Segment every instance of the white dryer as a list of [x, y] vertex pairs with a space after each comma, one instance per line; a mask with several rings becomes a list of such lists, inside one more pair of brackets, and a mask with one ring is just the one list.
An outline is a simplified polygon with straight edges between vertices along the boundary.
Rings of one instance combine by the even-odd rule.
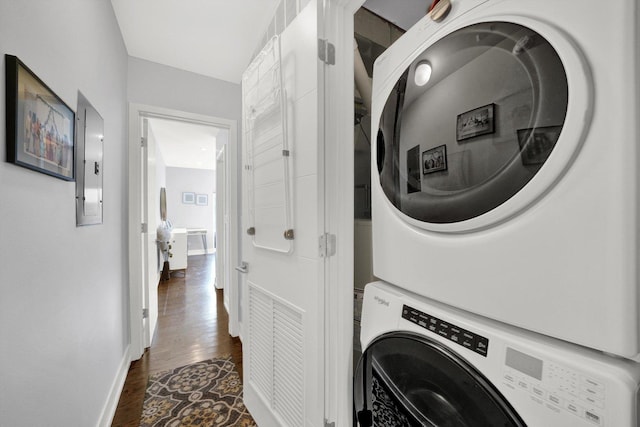
[[588, 427], [598, 426], [629, 427], [638, 426], [638, 387], [640, 383], [640, 365], [630, 360], [605, 356], [600, 352], [537, 334], [464, 312], [376, 281], [365, 288], [361, 340], [364, 352], [354, 375], [354, 417], [358, 419], [360, 427], [375, 426], [470, 426]]
[[396, 42], [375, 62], [373, 83], [372, 136], [377, 134], [372, 161], [373, 275], [388, 282], [448, 304], [530, 330], [629, 358], [640, 355], [639, 234], [639, 187], [640, 160], [639, 127], [639, 6], [636, 0], [621, 0], [604, 4], [595, 0], [540, 2], [526, 0], [451, 0], [451, 12], [439, 23], [426, 16]]

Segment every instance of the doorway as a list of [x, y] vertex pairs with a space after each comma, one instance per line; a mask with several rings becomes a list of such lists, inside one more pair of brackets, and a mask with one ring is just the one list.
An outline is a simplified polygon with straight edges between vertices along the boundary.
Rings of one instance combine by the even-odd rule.
[[[377, 279], [373, 274], [371, 204], [371, 150], [372, 146], [371, 115], [371, 85], [375, 60], [392, 44], [403, 35], [407, 28], [415, 23], [407, 16], [400, 16], [396, 10], [398, 5], [392, 7], [374, 0], [368, 0], [353, 14], [354, 58], [354, 77], [355, 82], [354, 99], [354, 249], [354, 325], [353, 357], [354, 367], [361, 355], [360, 340], [360, 320], [362, 299], [365, 285]], [[412, 0], [400, 9], [411, 9], [413, 19], [417, 20], [420, 15], [420, 4]], [[403, 22], [404, 29], [393, 22]]]
[[[334, 337], [330, 341], [328, 370], [329, 374], [325, 388], [332, 392], [328, 395], [327, 408], [328, 419], [340, 420], [338, 424], [351, 425], [353, 412], [352, 399], [353, 346], [359, 338], [354, 328], [354, 286], [356, 270], [364, 267], [355, 257], [365, 256], [371, 249], [371, 244], [355, 246], [356, 218], [355, 206], [357, 197], [358, 209], [362, 208], [358, 215], [367, 216], [368, 207], [366, 182], [356, 181], [355, 162], [366, 162], [370, 144], [366, 139], [372, 137], [368, 133], [360, 135], [357, 148], [354, 141], [355, 133], [361, 130], [354, 113], [354, 98], [355, 91], [354, 78], [345, 78], [345, 76], [355, 76], [354, 16], [365, 3], [370, 12], [375, 7], [390, 9], [396, 14], [415, 19], [423, 17], [428, 6], [423, 0], [399, 0], [395, 2], [376, 0], [334, 0], [327, 2], [328, 8], [324, 23], [327, 40], [335, 45], [335, 59], [325, 78], [326, 98], [328, 107], [324, 111], [324, 137], [327, 142], [326, 163], [333, 165], [332, 172], [327, 177], [327, 218], [329, 233], [336, 233], [335, 251], [338, 256], [328, 258], [328, 274], [333, 279], [328, 286], [331, 300], [327, 325], [328, 336]], [[368, 233], [368, 219], [364, 218], [360, 224], [365, 238]], [[368, 129], [367, 118], [360, 117], [363, 128]], [[356, 161], [356, 149], [361, 150]], [[393, 23], [395, 18], [386, 18]], [[365, 276], [359, 269], [358, 275]]]
[[[210, 253], [219, 240], [224, 240], [221, 253], [225, 263], [216, 263], [217, 286], [222, 288], [230, 303], [226, 306], [229, 316], [229, 333], [237, 337], [239, 329], [239, 308], [237, 292], [237, 276], [229, 273], [237, 257], [237, 238], [233, 237], [237, 231], [237, 198], [233, 197], [237, 183], [237, 121], [131, 103], [129, 121], [129, 229], [131, 360], [138, 360], [150, 344], [157, 317], [157, 287], [162, 257], [156, 246], [156, 229], [159, 222], [159, 197], [161, 184], [168, 188], [168, 182], [175, 182], [174, 189], [167, 188], [167, 197], [169, 209], [168, 219], [174, 218], [178, 220], [172, 225], [184, 225], [185, 239], [184, 258], [187, 256], [187, 239], [191, 240], [194, 253]], [[202, 161], [201, 168], [208, 159], [214, 170], [218, 159], [217, 154], [224, 149], [228, 163], [224, 169], [227, 175], [224, 180], [227, 197], [217, 203], [213, 183], [217, 176], [213, 170], [181, 167], [167, 167], [166, 158], [182, 158], [186, 150], [182, 149], [164, 155], [158, 146], [157, 135], [165, 131], [165, 127], [177, 129], [178, 138], [185, 144], [184, 133], [197, 129], [210, 135], [215, 132], [216, 142], [210, 146], [196, 145], [195, 152], [200, 154], [193, 164]], [[229, 218], [229, 227], [214, 226], [214, 218]], [[199, 177], [189, 177], [196, 171]], [[223, 235], [213, 232], [222, 229]]]
[[[215, 252], [216, 234], [216, 204], [218, 183], [216, 171], [218, 151], [223, 150], [228, 141], [228, 130], [207, 124], [200, 124], [163, 118], [151, 117], [148, 119], [148, 164], [150, 181], [155, 180], [155, 186], [150, 189], [153, 196], [157, 196], [159, 188], [166, 188], [168, 213], [167, 219], [175, 229], [183, 229], [187, 231], [187, 255], [207, 255]], [[157, 203], [153, 203], [151, 215], [157, 212]], [[156, 229], [149, 223], [150, 230]]]
[[[147, 326], [145, 326], [145, 346], [150, 346], [156, 330], [158, 316], [157, 289], [164, 263], [167, 262], [170, 273], [165, 272], [164, 279], [171, 275], [185, 275], [189, 257], [196, 255], [208, 256], [215, 252], [216, 222], [216, 154], [219, 143], [222, 148], [228, 141], [228, 130], [210, 125], [156, 117], [144, 117], [143, 122], [143, 137], [146, 143], [142, 150], [147, 173], [142, 178], [147, 195], [142, 198], [147, 201], [146, 218], [148, 242], [145, 249], [147, 253], [145, 299], [148, 303]], [[167, 247], [154, 245], [161, 228], [172, 233]], [[161, 190], [165, 189], [165, 204], [166, 222], [161, 221], [159, 197]]]

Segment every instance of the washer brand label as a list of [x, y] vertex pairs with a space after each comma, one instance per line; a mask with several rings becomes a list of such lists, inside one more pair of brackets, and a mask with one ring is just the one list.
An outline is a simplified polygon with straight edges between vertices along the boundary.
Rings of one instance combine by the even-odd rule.
[[384, 306], [389, 307], [390, 303], [390, 302], [378, 296], [375, 296], [374, 299], [376, 301], [381, 305], [386, 305]]

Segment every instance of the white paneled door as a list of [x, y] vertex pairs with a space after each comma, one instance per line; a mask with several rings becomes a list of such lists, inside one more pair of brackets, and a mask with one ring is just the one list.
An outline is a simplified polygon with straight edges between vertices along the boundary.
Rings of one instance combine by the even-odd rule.
[[264, 51], [258, 55], [243, 77], [242, 230], [243, 235], [241, 273], [243, 310], [242, 321], [244, 380], [244, 398], [246, 405], [260, 426], [324, 426], [325, 302], [325, 261], [318, 248], [319, 237], [324, 234], [324, 155], [319, 118], [321, 99], [319, 85], [324, 65], [318, 58], [318, 21], [322, 5], [312, 0], [277, 38], [268, 43]]
[[142, 203], [143, 221], [146, 225], [142, 232], [143, 240], [143, 249], [145, 260], [143, 270], [143, 307], [149, 315], [143, 316], [144, 340], [144, 348], [150, 347], [157, 324], [158, 314], [158, 301], [157, 288], [159, 281], [159, 265], [156, 239], [157, 217], [159, 217], [159, 189], [156, 183], [156, 171], [155, 162], [156, 142], [149, 125], [149, 120], [145, 117], [142, 121], [142, 132], [144, 143], [142, 147], [142, 175], [143, 191]]

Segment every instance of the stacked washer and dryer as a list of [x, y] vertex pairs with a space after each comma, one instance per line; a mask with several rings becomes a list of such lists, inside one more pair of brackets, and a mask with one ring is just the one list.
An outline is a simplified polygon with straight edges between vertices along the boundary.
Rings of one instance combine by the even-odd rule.
[[639, 425], [640, 345], [640, 224], [640, 107], [639, 6], [635, 0], [621, 0], [604, 4], [595, 0], [540, 2], [524, 0], [451, 0], [451, 11], [437, 23], [427, 15], [376, 60], [373, 81], [372, 135], [378, 135], [373, 145], [372, 172], [373, 269], [380, 281], [365, 288], [361, 341], [364, 354], [354, 373], [355, 416], [361, 426], [425, 425], [444, 426], [635, 426]]

